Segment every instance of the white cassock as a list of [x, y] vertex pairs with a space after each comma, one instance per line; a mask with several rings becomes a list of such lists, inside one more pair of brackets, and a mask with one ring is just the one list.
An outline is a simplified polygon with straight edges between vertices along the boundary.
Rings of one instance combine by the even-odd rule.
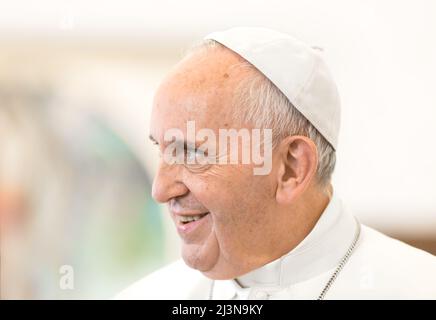
[[[299, 299], [317, 299], [341, 261], [352, 243], [358, 228], [356, 220], [342, 204], [340, 200], [334, 196], [313, 229], [301, 243], [289, 253], [278, 259], [237, 279], [212, 281], [199, 272], [186, 266], [181, 259], [155, 272], [134, 284], [119, 294], [117, 299]], [[360, 235], [353, 252], [326, 294], [325, 299], [436, 299], [436, 257], [428, 253], [386, 236], [362, 224]]]

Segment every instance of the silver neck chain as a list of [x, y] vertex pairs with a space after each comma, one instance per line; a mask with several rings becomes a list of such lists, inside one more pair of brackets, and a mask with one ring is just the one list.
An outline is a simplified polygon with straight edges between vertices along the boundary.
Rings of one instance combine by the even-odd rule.
[[[356, 218], [357, 228], [353, 240], [347, 251], [341, 260], [339, 264], [317, 298], [317, 300], [324, 300], [327, 293], [332, 286], [332, 285], [337, 278], [339, 274], [342, 270], [352, 254], [355, 248], [360, 237], [361, 229], [361, 225]], [[209, 293], [208, 299], [211, 300], [213, 299], [213, 293], [215, 281], [212, 281]]]
[[324, 300], [325, 297], [328, 291], [329, 290], [341, 271], [352, 254], [355, 248], [360, 237], [361, 229], [361, 225], [357, 219], [356, 218], [357, 228], [353, 240], [347, 251], [341, 260], [339, 264], [330, 278], [318, 297], [317, 300]]

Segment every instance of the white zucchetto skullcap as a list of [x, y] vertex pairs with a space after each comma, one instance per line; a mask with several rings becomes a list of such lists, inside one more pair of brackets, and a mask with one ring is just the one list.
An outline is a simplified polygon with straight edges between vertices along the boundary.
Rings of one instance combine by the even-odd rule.
[[318, 48], [312, 47], [289, 35], [265, 28], [239, 27], [209, 34], [203, 39], [213, 39], [238, 54], [253, 65], [271, 81], [324, 137], [336, 150], [340, 125], [340, 101], [336, 86], [326, 65], [321, 56], [322, 52]]

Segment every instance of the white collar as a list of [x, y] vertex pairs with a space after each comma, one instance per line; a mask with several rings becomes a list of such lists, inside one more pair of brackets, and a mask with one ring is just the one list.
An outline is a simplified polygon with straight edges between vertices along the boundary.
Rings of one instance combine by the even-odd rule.
[[355, 235], [356, 225], [354, 217], [346, 212], [343, 207], [341, 200], [334, 195], [314, 227], [308, 235], [295, 248], [285, 255], [265, 265], [242, 276], [236, 280], [227, 280], [215, 281], [214, 290], [213, 295], [214, 299], [227, 299], [232, 297], [236, 294], [236, 290], [241, 289], [241, 285], [246, 288], [263, 287], [285, 288], [293, 284], [307, 280], [329, 270], [337, 266], [339, 262], [346, 252]]

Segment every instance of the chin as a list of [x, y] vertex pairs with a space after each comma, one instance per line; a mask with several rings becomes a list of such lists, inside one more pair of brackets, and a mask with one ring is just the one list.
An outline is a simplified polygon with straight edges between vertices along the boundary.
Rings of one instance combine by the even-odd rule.
[[210, 237], [201, 244], [190, 244], [182, 243], [182, 257], [185, 263], [190, 267], [199, 271], [203, 273], [208, 273], [212, 271], [216, 266], [216, 265], [219, 260], [220, 253], [219, 246], [214, 239], [214, 237]]
[[206, 272], [212, 268], [213, 268], [214, 263], [211, 262], [211, 258], [206, 255], [208, 254], [201, 254], [201, 249], [197, 248], [193, 248], [188, 245], [184, 245], [184, 246], [188, 246], [183, 248], [182, 249], [182, 257], [186, 265], [188, 265], [190, 268], [195, 269], [201, 272]]

